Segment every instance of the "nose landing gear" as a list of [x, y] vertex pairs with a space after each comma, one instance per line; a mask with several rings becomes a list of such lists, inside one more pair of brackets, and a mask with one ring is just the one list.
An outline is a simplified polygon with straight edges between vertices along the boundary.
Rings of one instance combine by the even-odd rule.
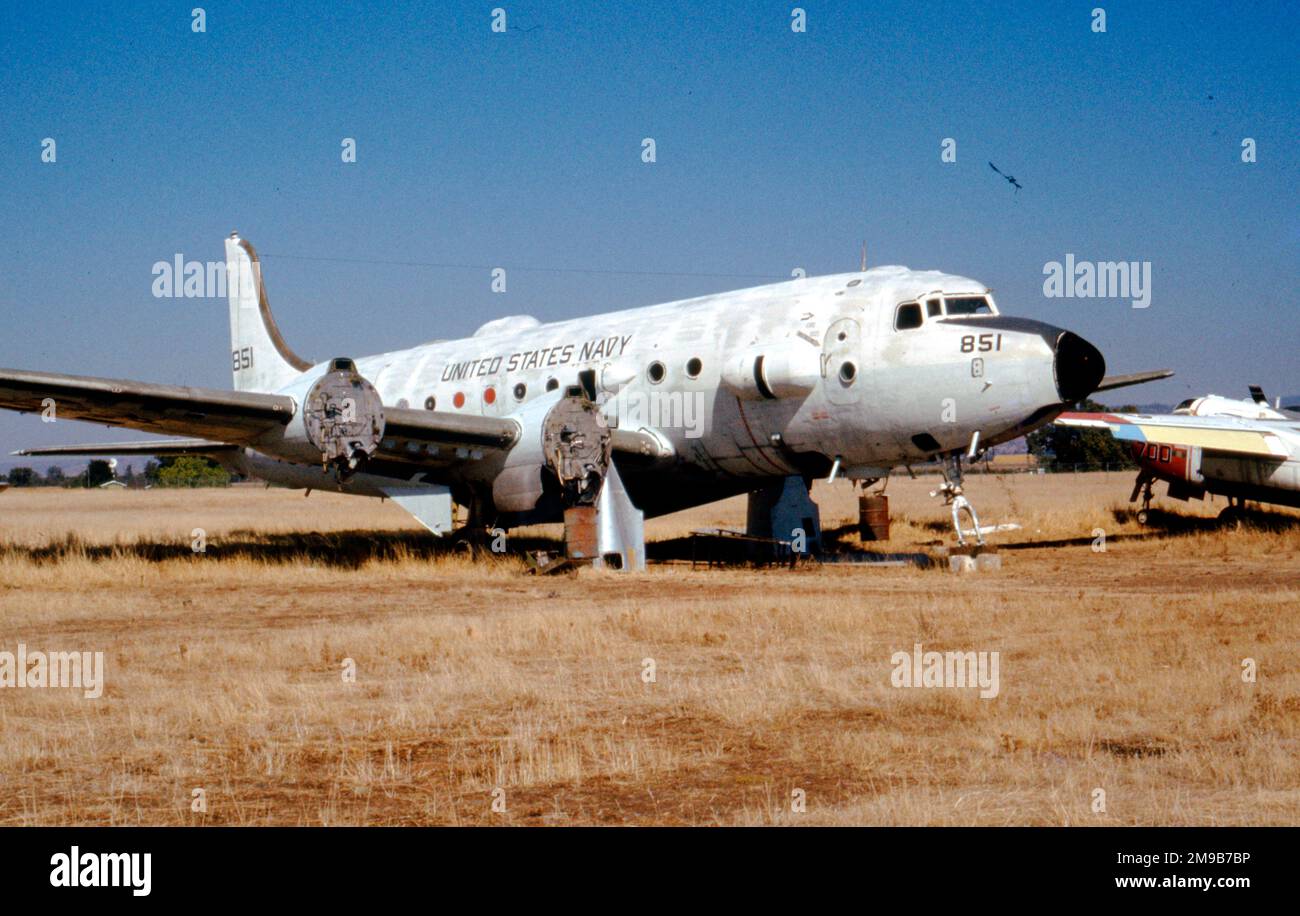
[[948, 456], [941, 468], [944, 480], [938, 489], [930, 493], [931, 497], [942, 496], [946, 505], [951, 507], [951, 517], [958, 544], [966, 547], [966, 537], [961, 523], [960, 514], [964, 511], [969, 517], [974, 530], [976, 541], [979, 546], [985, 546], [985, 541], [975, 509], [965, 496], [963, 490], [962, 452], [957, 452]]

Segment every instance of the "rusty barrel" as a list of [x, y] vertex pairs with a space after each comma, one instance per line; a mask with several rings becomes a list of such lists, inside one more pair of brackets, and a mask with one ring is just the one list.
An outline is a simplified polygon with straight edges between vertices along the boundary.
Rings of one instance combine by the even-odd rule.
[[888, 541], [890, 536], [890, 522], [888, 497], [884, 495], [864, 495], [859, 497], [859, 533], [862, 541]]
[[568, 558], [574, 560], [591, 560], [597, 556], [598, 548], [596, 510], [595, 506], [575, 506], [566, 509], [564, 513], [566, 552]]

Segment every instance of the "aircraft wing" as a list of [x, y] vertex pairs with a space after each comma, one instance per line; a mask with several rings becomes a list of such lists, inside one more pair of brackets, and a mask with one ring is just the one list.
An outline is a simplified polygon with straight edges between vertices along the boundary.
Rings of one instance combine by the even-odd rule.
[[521, 435], [520, 425], [513, 419], [385, 406], [383, 410], [385, 420], [384, 439], [400, 440], [421, 444], [508, 449]]
[[160, 439], [144, 441], [41, 447], [16, 450], [10, 454], [21, 456], [57, 457], [62, 456], [156, 456], [214, 455], [219, 453], [239, 451], [241, 446], [201, 439]]
[[1164, 369], [1121, 375], [1105, 376], [1094, 391], [1105, 391], [1144, 383], [1170, 377], [1175, 374], [1173, 370]]
[[[0, 408], [41, 413], [51, 406], [55, 420], [73, 419], [163, 434], [197, 437], [174, 440], [62, 446], [21, 450], [18, 454], [36, 456], [145, 455], [214, 454], [251, 444], [267, 433], [288, 423], [295, 413], [294, 399], [282, 395], [197, 388], [122, 380], [7, 369], [0, 369]], [[432, 446], [477, 451], [508, 450], [522, 437], [522, 428], [515, 419], [385, 406], [385, 431], [380, 451], [389, 457], [411, 461], [427, 460]], [[615, 430], [613, 443], [616, 452], [659, 459], [670, 454], [654, 436], [640, 431]]]
[[74, 419], [164, 434], [201, 437], [226, 443], [247, 443], [288, 422], [294, 413], [294, 402], [288, 396], [165, 385], [142, 382], [0, 368], [0, 407], [23, 412], [43, 413], [49, 407], [55, 420]]
[[1215, 451], [1263, 457], [1286, 458], [1290, 456], [1290, 447], [1267, 423], [1230, 417], [1200, 417], [1177, 415], [1151, 415], [1068, 412], [1060, 415], [1054, 422], [1063, 426], [1107, 428], [1117, 440], [1133, 442], [1189, 446]]
[[[402, 452], [415, 453], [424, 445], [449, 446], [472, 450], [508, 449], [523, 437], [524, 432], [519, 422], [509, 417], [491, 417], [407, 408], [385, 407], [384, 439], [379, 452], [395, 458], [410, 458]], [[612, 448], [618, 454], [658, 460], [672, 456], [671, 447], [643, 430], [615, 429], [612, 433]]]

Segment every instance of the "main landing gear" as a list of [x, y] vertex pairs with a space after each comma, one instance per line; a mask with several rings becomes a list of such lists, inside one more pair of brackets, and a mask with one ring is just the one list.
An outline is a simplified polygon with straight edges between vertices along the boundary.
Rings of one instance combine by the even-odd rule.
[[1235, 530], [1241, 528], [1248, 518], [1244, 499], [1228, 496], [1228, 506], [1221, 511], [1218, 518], [1220, 524]]
[[1149, 523], [1151, 516], [1151, 510], [1150, 505], [1153, 498], [1153, 485], [1156, 479], [1148, 470], [1142, 470], [1139, 474], [1129, 500], [1130, 503], [1135, 502], [1140, 494], [1142, 498], [1142, 507], [1136, 515], [1136, 519], [1139, 524], [1144, 526]]

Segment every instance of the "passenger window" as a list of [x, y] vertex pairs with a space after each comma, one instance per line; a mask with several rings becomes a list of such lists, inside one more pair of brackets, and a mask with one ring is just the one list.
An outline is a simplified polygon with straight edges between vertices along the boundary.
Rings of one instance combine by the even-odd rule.
[[895, 329], [901, 331], [920, 327], [923, 321], [920, 303], [911, 302], [900, 305], [896, 311]]
[[942, 304], [940, 299], [931, 299], [927, 301], [927, 315], [930, 317], [936, 317], [941, 315], [942, 311]]

